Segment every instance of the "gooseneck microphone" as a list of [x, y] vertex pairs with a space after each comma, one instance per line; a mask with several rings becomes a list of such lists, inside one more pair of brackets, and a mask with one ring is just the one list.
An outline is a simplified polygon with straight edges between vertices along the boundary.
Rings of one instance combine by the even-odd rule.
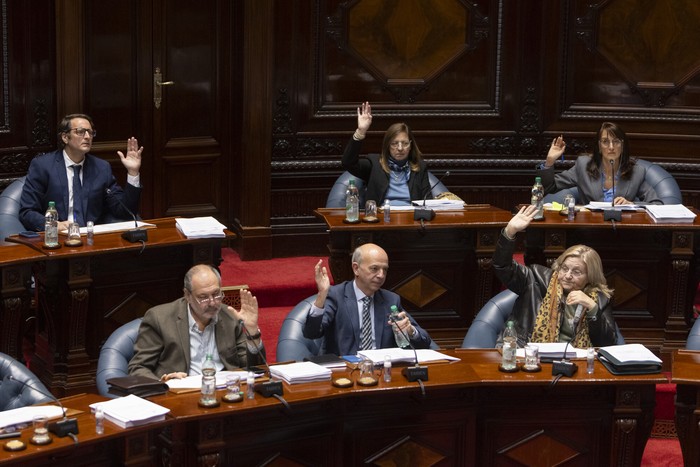
[[47, 397], [48, 397], [60, 407], [63, 414], [63, 419], [49, 424], [49, 431], [60, 437], [71, 436], [76, 443], [78, 438], [74, 436], [79, 433], [78, 423], [76, 418], [66, 418], [66, 410], [58, 398], [56, 398], [53, 394], [45, 392], [30, 384], [24, 381], [20, 381], [11, 375], [7, 378], [29, 388]]
[[609, 160], [611, 166], [612, 180], [612, 192], [611, 209], [604, 209], [604, 219], [605, 221], [609, 220], [614, 221], [621, 221], [621, 211], [614, 209], [615, 191], [615, 182], [614, 159]]
[[583, 305], [578, 303], [574, 316], [573, 323], [574, 335], [571, 340], [566, 343], [562, 359], [559, 361], [554, 361], [552, 368], [552, 375], [557, 375], [571, 377], [578, 371], [578, 367], [575, 363], [571, 362], [567, 359], [567, 350], [570, 343], [577, 337], [579, 330], [579, 323], [583, 310]]
[[446, 171], [429, 189], [425, 194], [423, 200], [422, 207], [417, 206], [414, 210], [414, 220], [419, 221], [429, 221], [435, 218], [435, 210], [426, 208], [426, 201], [427, 197], [438, 184], [447, 177], [449, 176], [450, 172]]
[[413, 351], [415, 360], [414, 366], [404, 368], [401, 373], [406, 377], [408, 382], [418, 381], [420, 382], [428, 380], [428, 368], [425, 366], [420, 366], [415, 346], [411, 343], [410, 339], [407, 335], [398, 325], [396, 317], [392, 315], [388, 317], [406, 339], [410, 347]]
[[[122, 201], [118, 196], [114, 196], [114, 198], [132, 217], [134, 221], [135, 225], [134, 229], [123, 232], [121, 236], [127, 241], [131, 243], [144, 242], [148, 240], [147, 230], [138, 227], [137, 217]], [[114, 194], [110, 188], [106, 188], [105, 193], [112, 198]]]
[[291, 410], [290, 406], [282, 396], [284, 392], [283, 389], [283, 385], [281, 381], [273, 381], [269, 365], [267, 361], [264, 353], [260, 347], [255, 341], [243, 323], [242, 326], [243, 330], [246, 335], [247, 340], [251, 341], [257, 350], [259, 355], [260, 355], [267, 370], [270, 380], [265, 382], [255, 384], [255, 391], [259, 393], [266, 398], [274, 396], [284, 404], [286, 408]]

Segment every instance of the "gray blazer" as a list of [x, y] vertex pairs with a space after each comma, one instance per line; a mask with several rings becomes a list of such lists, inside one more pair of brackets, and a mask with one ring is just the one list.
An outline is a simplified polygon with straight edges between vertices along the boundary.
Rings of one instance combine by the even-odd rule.
[[[190, 365], [190, 346], [187, 302], [183, 297], [172, 302], [156, 306], [147, 311], [141, 323], [135, 346], [135, 353], [129, 364], [129, 375], [140, 375], [156, 379], [167, 373], [182, 372], [188, 373]], [[246, 338], [240, 322], [227, 311], [226, 305], [222, 305], [215, 328], [215, 339], [220, 358], [227, 371], [248, 366], [248, 356]], [[260, 354], [250, 356], [252, 365], [262, 363]]]
[[[538, 169], [536, 175], [541, 177], [546, 194], [555, 193], [564, 189], [574, 187], [578, 187], [579, 201], [583, 204], [587, 204], [591, 201], [603, 201], [602, 184], [600, 178], [592, 178], [586, 171], [586, 167], [591, 158], [590, 156], [578, 156], [574, 165], [571, 169], [555, 174], [553, 167]], [[615, 196], [622, 196], [631, 201], [638, 201], [649, 204], [664, 204], [655, 191], [645, 180], [646, 170], [638, 164], [633, 167], [632, 176], [628, 180], [616, 179], [615, 184]]]

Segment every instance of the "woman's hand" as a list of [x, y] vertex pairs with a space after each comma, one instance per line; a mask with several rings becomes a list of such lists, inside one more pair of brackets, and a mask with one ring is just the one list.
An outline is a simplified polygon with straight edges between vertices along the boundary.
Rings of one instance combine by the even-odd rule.
[[529, 205], [521, 208], [517, 214], [511, 219], [505, 229], [506, 235], [510, 238], [514, 238], [517, 233], [527, 228], [527, 227], [534, 218], [538, 210], [537, 206], [533, 205]]
[[566, 300], [566, 305], [581, 305], [587, 310], [592, 309], [596, 304], [594, 300], [590, 296], [586, 295], [583, 291], [579, 290], [573, 290], [567, 295]]
[[558, 136], [560, 137], [554, 138], [552, 142], [546, 159], [545, 166], [549, 167], [553, 166], [557, 159], [561, 157], [564, 152], [566, 145], [562, 135]]
[[372, 122], [371, 105], [367, 102], [363, 102], [357, 110], [357, 132], [363, 137], [370, 127]]

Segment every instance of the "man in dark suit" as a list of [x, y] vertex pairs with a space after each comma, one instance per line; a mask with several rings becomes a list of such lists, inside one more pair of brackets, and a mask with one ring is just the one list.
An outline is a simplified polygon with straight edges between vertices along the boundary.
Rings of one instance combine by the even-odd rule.
[[[399, 295], [381, 288], [385, 281], [388, 268], [388, 256], [382, 248], [374, 244], [364, 244], [355, 250], [352, 257], [352, 268], [356, 278], [331, 287], [327, 271], [320, 260], [315, 267], [315, 276], [318, 289], [318, 295], [307, 317], [303, 331], [305, 337], [314, 339], [325, 336], [325, 352], [340, 355], [355, 355], [360, 350], [398, 347], [389, 318], [392, 304], [402, 310]], [[397, 323], [416, 348], [430, 348], [431, 338], [405, 311], [400, 311]], [[367, 307], [370, 323], [366, 323], [362, 316]], [[362, 330], [366, 325], [369, 334], [364, 340]]]
[[30, 165], [21, 196], [19, 218], [27, 230], [44, 231], [44, 217], [49, 201], [54, 201], [59, 216], [59, 231], [66, 230], [72, 220], [84, 227], [88, 221], [102, 223], [133, 219], [133, 215], [126, 210], [119, 200], [133, 213], [138, 212], [141, 191], [140, 180], [141, 156], [143, 149], [133, 137], [128, 139], [126, 154], [117, 151], [122, 163], [128, 172], [127, 183], [124, 190], [117, 184], [109, 163], [89, 153], [96, 134], [92, 119], [85, 114], [73, 114], [65, 116], [59, 125], [58, 139], [61, 149], [34, 158]]
[[247, 290], [241, 290], [241, 307], [238, 311], [221, 303], [223, 298], [220, 275], [214, 267], [207, 265], [196, 265], [189, 270], [184, 280], [184, 297], [149, 309], [142, 320], [135, 346], [135, 353], [129, 364], [129, 374], [165, 380], [199, 374], [207, 354], [211, 354], [218, 371], [244, 368], [251, 364], [263, 363], [261, 355], [264, 350], [258, 325], [258, 310], [257, 299]]

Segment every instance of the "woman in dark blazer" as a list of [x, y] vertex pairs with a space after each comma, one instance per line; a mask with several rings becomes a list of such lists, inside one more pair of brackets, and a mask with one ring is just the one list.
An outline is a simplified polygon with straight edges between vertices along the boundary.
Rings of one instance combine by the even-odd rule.
[[[555, 174], [553, 167], [555, 162], [564, 152], [566, 146], [562, 136], [553, 140], [545, 163], [537, 169], [537, 175], [541, 177], [546, 193], [554, 193], [566, 188], [578, 187], [579, 202], [587, 204], [591, 201], [614, 201], [614, 205], [631, 204], [639, 202], [647, 204], [663, 204], [656, 192], [645, 180], [645, 169], [635, 163], [634, 159], [630, 158], [628, 141], [625, 132], [614, 123], [604, 122], [598, 132], [592, 156], [580, 155], [571, 169]], [[614, 194], [613, 191], [613, 176], [614, 178]]]
[[404, 123], [395, 123], [388, 128], [384, 137], [381, 154], [370, 154], [360, 158], [362, 142], [372, 122], [371, 105], [366, 101], [357, 109], [358, 121], [357, 129], [347, 146], [342, 161], [343, 167], [353, 175], [363, 180], [366, 184], [366, 200], [374, 200], [380, 205], [388, 198], [392, 205], [409, 205], [412, 200], [421, 200], [425, 197], [432, 198], [427, 168], [409, 127]]

